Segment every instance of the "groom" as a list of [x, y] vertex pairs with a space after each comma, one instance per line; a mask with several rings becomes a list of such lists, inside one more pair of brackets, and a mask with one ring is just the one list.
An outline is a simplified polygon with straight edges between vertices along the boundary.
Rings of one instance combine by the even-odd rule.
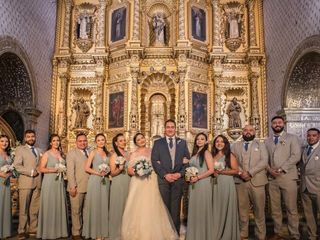
[[175, 136], [176, 132], [176, 122], [170, 119], [165, 122], [165, 137], [162, 138], [156, 141], [153, 146], [151, 158], [153, 167], [158, 176], [158, 180], [159, 188], [162, 198], [165, 204], [171, 215], [173, 221], [175, 225], [177, 231], [179, 234], [180, 222], [180, 216], [181, 200], [183, 192], [183, 187], [185, 170], [186, 166], [183, 162], [183, 158], [190, 158], [189, 152], [187, 146], [186, 141]]

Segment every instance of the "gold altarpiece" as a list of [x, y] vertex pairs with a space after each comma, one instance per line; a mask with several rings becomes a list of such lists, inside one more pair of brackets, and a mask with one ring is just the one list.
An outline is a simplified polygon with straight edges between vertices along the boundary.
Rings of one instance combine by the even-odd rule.
[[203, 131], [210, 135], [210, 139], [218, 134], [224, 134], [231, 140], [239, 139], [244, 124], [251, 123], [255, 125], [258, 138], [264, 138], [267, 134], [267, 124], [265, 54], [263, 30], [262, 0], [240, 0], [236, 1], [218, 0], [85, 0], [58, 0], [55, 55], [53, 60], [51, 130], [62, 136], [64, 148], [73, 147], [77, 132], [86, 132], [92, 142], [96, 133], [102, 132], [106, 134], [110, 147], [112, 137], [121, 131], [128, 138], [129, 148], [133, 148], [132, 137], [138, 131], [144, 132], [151, 146], [154, 139], [162, 135], [164, 121], [171, 118], [176, 120], [178, 135], [187, 139], [191, 145], [196, 133]]

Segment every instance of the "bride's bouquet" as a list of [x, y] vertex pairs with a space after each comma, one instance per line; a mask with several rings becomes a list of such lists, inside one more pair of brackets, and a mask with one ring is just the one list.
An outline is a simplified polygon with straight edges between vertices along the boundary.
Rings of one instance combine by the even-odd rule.
[[56, 179], [55, 177], [56, 182], [58, 180], [60, 180], [65, 177], [67, 169], [65, 165], [61, 162], [57, 163], [56, 162], [55, 169], [57, 170]]
[[137, 161], [134, 165], [133, 167], [134, 171], [135, 174], [141, 177], [150, 175], [153, 170], [151, 163], [144, 158], [141, 158], [143, 159]]
[[[11, 173], [13, 178], [17, 178], [19, 177], [19, 173], [16, 169], [13, 164], [9, 165], [8, 163], [7, 165], [5, 165], [0, 168], [0, 172], [7, 173]], [[3, 183], [5, 185], [7, 185], [10, 179], [10, 176], [6, 178]]]
[[104, 163], [103, 163], [99, 165], [98, 168], [100, 173], [105, 172], [105, 174], [106, 175], [102, 176], [102, 180], [101, 181], [103, 185], [106, 185], [106, 178], [105, 180], [106, 176], [110, 173], [110, 168], [108, 164]]
[[[189, 182], [191, 181], [191, 177], [194, 177], [198, 175], [199, 171], [196, 167], [188, 167], [187, 169], [186, 167], [185, 174], [185, 179], [188, 183]], [[192, 188], [194, 188], [194, 184], [192, 184]]]

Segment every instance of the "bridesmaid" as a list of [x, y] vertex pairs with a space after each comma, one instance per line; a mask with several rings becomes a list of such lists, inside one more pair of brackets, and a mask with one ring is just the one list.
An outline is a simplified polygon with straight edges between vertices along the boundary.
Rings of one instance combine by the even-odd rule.
[[[11, 203], [10, 181], [8, 181], [4, 185], [6, 178], [11, 177], [11, 173], [5, 173], [0, 171], [0, 239], [3, 239], [11, 236], [12, 232], [12, 226]], [[9, 138], [5, 135], [0, 135], [0, 168], [6, 165], [11, 165], [12, 161], [10, 157], [10, 145]]]
[[[95, 136], [96, 149], [91, 152], [85, 164], [85, 171], [89, 173], [90, 175], [88, 182], [86, 198], [85, 204], [85, 208], [83, 228], [83, 233], [82, 233], [85, 238], [98, 239], [103, 239], [109, 237], [109, 212], [108, 208], [109, 204], [109, 192], [110, 182], [105, 171], [98, 170], [101, 164], [105, 164], [109, 165], [109, 153], [105, 147], [106, 141], [104, 134], [100, 133]], [[104, 176], [106, 181], [102, 181]]]
[[206, 240], [211, 240], [213, 236], [212, 228], [213, 224], [212, 195], [212, 191], [211, 176], [214, 172], [212, 157], [211, 153], [208, 150], [207, 135], [203, 133], [198, 133], [195, 138], [192, 156], [189, 163], [191, 167], [195, 167], [200, 171], [196, 177], [192, 177], [191, 180], [192, 185], [189, 186], [189, 195], [188, 218], [188, 223], [187, 227], [186, 240], [193, 240], [197, 239]]
[[66, 191], [63, 174], [59, 175], [59, 171], [56, 166], [59, 164], [66, 165], [64, 157], [65, 157], [61, 149], [60, 140], [59, 136], [55, 134], [50, 135], [48, 151], [45, 152], [41, 159], [39, 170], [44, 175], [42, 183], [40, 199], [40, 206], [38, 218], [37, 238], [46, 239], [68, 238], [68, 221], [67, 214]]
[[[215, 175], [217, 178], [217, 184], [214, 185], [213, 190], [213, 237], [214, 240], [236, 240], [240, 239], [239, 224], [238, 210], [237, 201], [237, 195], [233, 176], [238, 174], [239, 170], [237, 161], [235, 157], [231, 152], [230, 148], [230, 144], [227, 138], [222, 135], [218, 135], [214, 140], [212, 148], [213, 161], [215, 168]], [[226, 167], [224, 168], [216, 168], [220, 163]]]
[[[110, 192], [110, 207], [109, 238], [112, 240], [120, 240], [121, 235], [121, 231], [122, 217], [124, 210], [126, 201], [128, 194], [130, 178], [128, 174], [126, 174], [128, 164], [129, 156], [128, 152], [125, 150], [126, 144], [126, 140], [123, 134], [119, 133], [113, 138], [112, 142], [115, 153], [110, 157], [110, 165], [112, 180]], [[124, 159], [124, 164], [117, 164], [117, 160]]]

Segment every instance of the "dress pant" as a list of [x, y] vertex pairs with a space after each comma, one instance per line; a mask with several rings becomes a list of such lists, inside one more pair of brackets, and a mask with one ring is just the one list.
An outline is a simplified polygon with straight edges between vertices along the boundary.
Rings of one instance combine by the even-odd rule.
[[71, 209], [72, 229], [72, 235], [75, 236], [81, 236], [82, 233], [83, 219], [84, 204], [86, 193], [77, 193], [75, 197], [68, 196], [70, 197]]
[[176, 181], [172, 183], [170, 183], [165, 180], [158, 177], [158, 180], [159, 188], [163, 201], [165, 204], [171, 216], [176, 229], [178, 234], [179, 234], [180, 226], [180, 220], [181, 202], [183, 191], [183, 186], [184, 180], [185, 179], [181, 178]]
[[253, 205], [253, 208], [255, 224], [255, 239], [265, 239], [266, 235], [265, 212], [265, 185], [256, 187], [252, 185], [251, 181], [236, 184], [236, 188], [238, 197], [238, 202], [240, 222], [240, 235], [244, 238], [248, 238], [249, 234], [248, 230], [249, 226], [249, 221], [250, 201]]
[[317, 235], [317, 226], [318, 220], [317, 222], [318, 215], [320, 208], [320, 192], [318, 195], [311, 193], [306, 189], [305, 191], [301, 193], [303, 207], [306, 220], [309, 238], [307, 239], [314, 240], [318, 239], [319, 235]]
[[271, 212], [274, 223], [274, 232], [279, 235], [281, 232], [283, 216], [282, 217], [281, 199], [281, 195], [282, 195], [285, 206], [288, 219], [288, 229], [291, 237], [295, 239], [300, 239], [299, 226], [299, 217], [297, 207], [297, 182], [296, 180], [281, 178], [283, 179], [274, 179], [269, 182], [269, 191], [271, 206]]
[[26, 233], [27, 223], [28, 225], [28, 218], [29, 220], [29, 227], [28, 232], [36, 233], [37, 229], [38, 219], [38, 215], [40, 203], [40, 189], [36, 188], [32, 189], [19, 189], [19, 220], [18, 233], [21, 234]]

